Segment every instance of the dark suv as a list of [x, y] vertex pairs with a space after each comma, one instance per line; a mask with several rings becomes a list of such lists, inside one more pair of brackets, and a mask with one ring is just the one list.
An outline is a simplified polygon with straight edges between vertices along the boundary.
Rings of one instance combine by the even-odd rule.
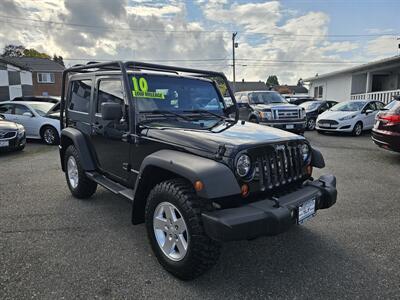
[[240, 119], [273, 127], [301, 134], [304, 133], [306, 125], [306, 117], [304, 108], [298, 106], [293, 104], [289, 104], [280, 94], [274, 91], [246, 91], [236, 93], [235, 96], [238, 101], [239, 113], [239, 117]]
[[[137, 224], [145, 222], [150, 243], [157, 258], [164, 268], [181, 279], [193, 279], [215, 264], [220, 252], [220, 243], [224, 241], [243, 240], [282, 233], [295, 224], [300, 224], [314, 216], [317, 210], [328, 208], [336, 202], [336, 178], [332, 175], [325, 175], [316, 180], [312, 178], [313, 167], [321, 168], [325, 165], [321, 153], [310, 145], [304, 137], [287, 132], [239, 120], [236, 102], [225, 77], [222, 73], [134, 62], [111, 62], [73, 67], [64, 71], [61, 110], [62, 129], [60, 148], [61, 165], [70, 191], [76, 198], [88, 198], [94, 194], [98, 184], [132, 201], [132, 223]], [[217, 83], [225, 82], [232, 100], [225, 102]]]

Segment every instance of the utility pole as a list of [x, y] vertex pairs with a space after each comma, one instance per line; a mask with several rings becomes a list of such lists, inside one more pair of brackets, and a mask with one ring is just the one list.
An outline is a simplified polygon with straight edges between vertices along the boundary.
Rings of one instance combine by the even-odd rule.
[[233, 71], [233, 91], [235, 92], [236, 79], [235, 70], [235, 48], [239, 47], [238, 46], [238, 43], [235, 43], [235, 39], [237, 35], [237, 32], [234, 32], [232, 35], [232, 52], [233, 56], [232, 59], [233, 65], [232, 63]]

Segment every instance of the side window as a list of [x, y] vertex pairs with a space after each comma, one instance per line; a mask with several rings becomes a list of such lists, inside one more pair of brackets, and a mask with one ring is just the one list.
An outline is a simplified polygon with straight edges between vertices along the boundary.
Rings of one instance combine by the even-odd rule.
[[241, 98], [241, 102], [244, 103], [249, 103], [249, 99], [248, 94], [242, 94]]
[[91, 92], [92, 84], [92, 80], [76, 80], [71, 82], [70, 98], [69, 109], [75, 111], [79, 112], [88, 113], [89, 112]]
[[376, 110], [376, 106], [374, 102], [370, 102], [367, 107], [367, 109], [370, 109], [374, 111]]
[[121, 106], [124, 105], [123, 88], [121, 80], [100, 80], [98, 86], [98, 93], [96, 109], [96, 113], [101, 113], [101, 104], [107, 102], [111, 102], [120, 104]]
[[380, 102], [375, 102], [376, 106], [377, 111], [378, 110], [382, 110], [384, 108], [384, 104]]
[[22, 115], [26, 112], [27, 112], [31, 113], [30, 109], [24, 105], [18, 104], [16, 104], [15, 107], [15, 113], [13, 114], [18, 115]]
[[13, 105], [11, 104], [0, 104], [0, 113], [8, 114], [12, 114], [13, 109]]

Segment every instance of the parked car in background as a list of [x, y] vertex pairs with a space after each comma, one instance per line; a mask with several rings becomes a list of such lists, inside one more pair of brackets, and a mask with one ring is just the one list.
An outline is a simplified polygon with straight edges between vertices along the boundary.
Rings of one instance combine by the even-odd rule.
[[305, 102], [313, 101], [317, 99], [313, 98], [313, 97], [302, 96], [298, 96], [292, 95], [290, 96], [286, 96], [285, 98], [288, 102], [292, 104], [299, 105]]
[[0, 112], [5, 118], [7, 120], [24, 125], [26, 132], [26, 138], [41, 139], [47, 144], [52, 145], [59, 143], [60, 129], [59, 115], [55, 115], [53, 109], [57, 104], [48, 102], [18, 101], [19, 102], [11, 101], [0, 102]]
[[317, 119], [316, 128], [319, 133], [328, 132], [350, 132], [355, 136], [361, 135], [364, 130], [369, 130], [373, 128], [376, 114], [385, 107], [383, 102], [372, 100], [351, 100], [349, 101], [341, 102], [334, 106], [329, 110], [319, 115]]
[[50, 102], [55, 104], [60, 102], [60, 98], [58, 97], [37, 96], [36, 96], [25, 96], [21, 97], [16, 97], [10, 101], [26, 101], [43, 102]]
[[400, 152], [400, 96], [398, 100], [394, 100], [385, 107], [385, 109], [377, 114], [374, 127], [372, 131], [372, 138], [375, 144], [383, 148], [394, 151]]
[[306, 112], [306, 128], [309, 130], [314, 130], [316, 125], [316, 120], [319, 114], [320, 114], [326, 111], [339, 102], [333, 101], [320, 100], [316, 100], [314, 101], [308, 101], [301, 104], [299, 106], [304, 108]]
[[273, 127], [301, 134], [303, 134], [305, 130], [305, 109], [293, 104], [289, 104], [280, 94], [274, 91], [247, 91], [245, 92], [241, 92], [235, 93], [235, 97], [238, 103], [240, 119]]
[[23, 150], [26, 144], [26, 135], [25, 130], [23, 126], [14, 122], [6, 121], [3, 115], [0, 115], [0, 151], [10, 151], [14, 150], [19, 151]]

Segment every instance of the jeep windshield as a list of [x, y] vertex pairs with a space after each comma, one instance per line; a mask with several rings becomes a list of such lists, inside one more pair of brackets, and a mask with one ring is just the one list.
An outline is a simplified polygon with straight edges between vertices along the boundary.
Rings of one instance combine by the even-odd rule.
[[225, 106], [223, 98], [220, 96], [212, 82], [207, 80], [174, 76], [150, 74], [135, 74], [130, 76], [131, 89], [139, 114], [141, 122], [148, 121], [159, 124], [166, 123], [170, 126], [174, 123], [189, 123], [185, 127], [211, 127], [226, 117], [224, 111]]
[[250, 103], [255, 104], [263, 104], [282, 103], [288, 103], [279, 93], [273, 92], [253, 92], [249, 94]]

